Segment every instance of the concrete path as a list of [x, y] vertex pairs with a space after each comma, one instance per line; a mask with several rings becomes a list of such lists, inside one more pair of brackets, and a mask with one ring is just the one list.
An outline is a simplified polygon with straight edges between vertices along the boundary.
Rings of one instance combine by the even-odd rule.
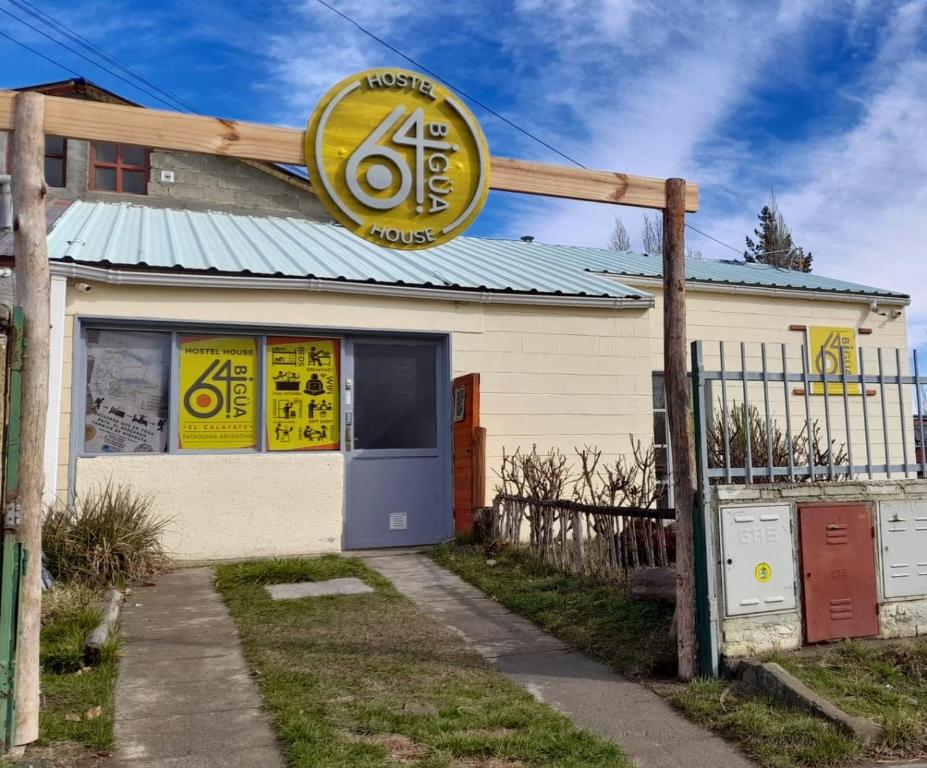
[[160, 576], [155, 587], [137, 589], [130, 595], [122, 624], [124, 644], [115, 694], [117, 754], [113, 764], [121, 768], [280, 768], [284, 765], [268, 722], [261, 709], [261, 700], [242, 655], [236, 628], [212, 583], [212, 569], [191, 569]]
[[621, 677], [603, 665], [573, 651], [526, 620], [516, 616], [455, 575], [420, 554], [369, 556], [366, 563], [391, 580], [398, 590], [465, 639], [490, 662], [537, 697], [571, 718], [579, 726], [620, 745], [640, 768], [665, 768], [676, 766], [691, 768], [749, 768], [753, 764], [720, 738], [689, 722], [652, 691]]

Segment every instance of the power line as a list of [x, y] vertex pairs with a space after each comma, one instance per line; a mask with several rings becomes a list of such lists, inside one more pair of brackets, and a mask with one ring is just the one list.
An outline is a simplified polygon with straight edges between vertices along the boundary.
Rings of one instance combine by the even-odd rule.
[[0, 30], [0, 36], [21, 47], [52, 64], [70, 73], [76, 77], [80, 78], [81, 75], [60, 62], [57, 61], [36, 50], [35, 49]]
[[191, 104], [143, 76], [121, 62], [65, 24], [25, 0], [8, 0], [11, 4], [57, 32], [61, 34], [123, 72], [168, 98], [183, 108], [200, 115], [204, 114]]
[[165, 105], [171, 109], [176, 110], [175, 106], [151, 91], [131, 81], [98, 62], [94, 61], [85, 55], [52, 36], [46, 32], [12, 13], [6, 9], [0, 8], [0, 12], [5, 14], [65, 49], [94, 66], [102, 70], [107, 72], [114, 77], [143, 92]]
[[355, 27], [363, 33], [413, 65], [421, 71], [444, 83], [467, 99], [521, 133], [577, 166], [586, 170], [586, 166], [498, 112], [439, 75], [435, 72], [367, 29], [358, 22], [324, 0], [317, 0], [317, 2]]

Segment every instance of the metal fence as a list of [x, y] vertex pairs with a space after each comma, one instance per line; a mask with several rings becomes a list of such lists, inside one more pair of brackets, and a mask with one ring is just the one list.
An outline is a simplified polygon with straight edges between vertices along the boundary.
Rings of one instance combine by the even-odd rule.
[[622, 579], [635, 567], [668, 567], [675, 561], [675, 529], [665, 525], [676, 517], [673, 509], [598, 506], [562, 499], [543, 500], [503, 494], [495, 496], [491, 509], [487, 507], [489, 534], [493, 541], [507, 541], [514, 549], [526, 549], [533, 555], [553, 567], [602, 581]]
[[701, 475], [706, 483], [741, 483], [862, 478], [927, 477], [927, 455], [915, 451], [915, 429], [919, 429], [918, 442], [924, 445], [925, 420], [913, 418], [926, 406], [916, 350], [909, 358], [907, 350], [840, 346], [818, 352], [822, 360], [809, 359], [807, 333], [805, 344], [694, 342], [692, 346], [693, 380], [696, 439]]

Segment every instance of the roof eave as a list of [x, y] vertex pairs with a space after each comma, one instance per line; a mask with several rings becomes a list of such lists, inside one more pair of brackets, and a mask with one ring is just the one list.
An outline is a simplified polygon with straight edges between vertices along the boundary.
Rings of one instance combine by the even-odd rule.
[[[911, 301], [909, 296], [898, 294], [844, 292], [810, 288], [791, 288], [702, 281], [689, 279], [685, 282], [690, 290], [721, 293], [738, 293], [748, 292], [754, 295], [761, 295], [775, 297], [868, 303], [877, 302], [881, 304], [897, 306], [908, 306]], [[596, 274], [622, 284], [637, 285], [649, 288], [662, 287], [663, 281], [661, 277], [655, 277], [594, 271]]]
[[654, 298], [649, 296], [620, 297], [536, 294], [480, 290], [434, 288], [311, 278], [256, 276], [178, 272], [158, 272], [139, 269], [116, 269], [52, 260], [50, 266], [51, 275], [118, 285], [152, 285], [156, 286], [306, 291], [489, 304], [505, 304], [609, 309], [645, 309], [654, 307]]

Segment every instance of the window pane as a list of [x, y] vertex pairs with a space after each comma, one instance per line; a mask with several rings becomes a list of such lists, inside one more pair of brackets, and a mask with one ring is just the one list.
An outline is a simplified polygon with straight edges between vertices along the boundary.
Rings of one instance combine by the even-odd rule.
[[62, 155], [65, 153], [65, 140], [63, 137], [55, 136], [45, 136], [45, 154]]
[[117, 145], [112, 143], [93, 142], [95, 162], [110, 163], [115, 164], [117, 161]]
[[123, 145], [122, 149], [123, 151], [122, 163], [125, 165], [144, 166], [145, 164], [145, 148], [131, 145]]
[[664, 411], [658, 411], [653, 414], [653, 436], [655, 445], [666, 445], [667, 443], [666, 416]]
[[65, 187], [65, 161], [61, 158], [50, 158], [46, 157], [44, 162], [45, 168], [45, 181], [48, 186], [55, 187]]
[[86, 408], [84, 450], [95, 453], [122, 452], [164, 452], [167, 447], [168, 392], [170, 356], [170, 334], [164, 333], [106, 330], [91, 330], [87, 335]]
[[267, 341], [267, 356], [265, 385], [267, 394], [266, 417], [267, 446], [271, 450], [331, 450], [340, 448], [339, 436], [340, 416], [339, 341], [330, 339], [269, 337]]
[[653, 408], [658, 409], [665, 409], [666, 405], [665, 400], [664, 377], [663, 372], [654, 372], [652, 375], [652, 386]]
[[109, 168], [94, 168], [94, 190], [116, 191], [116, 173], [115, 169]]
[[355, 343], [354, 347], [355, 425], [354, 446], [360, 449], [434, 448], [436, 443], [436, 350], [433, 344], [412, 345]]
[[147, 174], [143, 171], [135, 171], [123, 170], [122, 175], [122, 191], [131, 194], [146, 194], [147, 190]]
[[181, 336], [180, 340], [179, 395], [178, 411], [180, 447], [186, 450], [220, 450], [257, 448], [257, 341], [252, 337]]

